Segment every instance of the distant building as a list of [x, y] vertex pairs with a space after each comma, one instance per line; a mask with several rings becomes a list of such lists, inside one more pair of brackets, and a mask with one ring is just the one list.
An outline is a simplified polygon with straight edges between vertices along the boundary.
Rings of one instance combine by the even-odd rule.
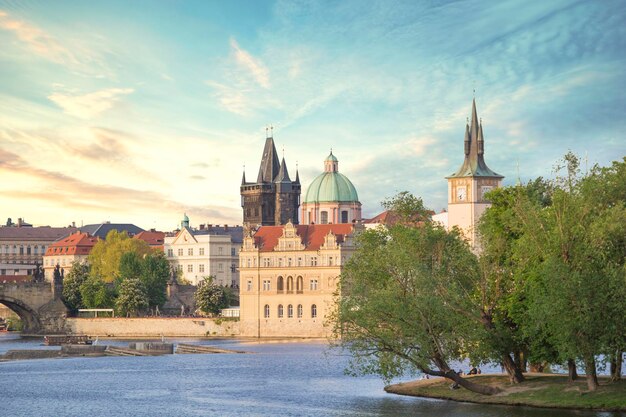
[[54, 269], [58, 264], [64, 273], [69, 272], [73, 262], [87, 262], [88, 257], [94, 245], [98, 242], [99, 238], [92, 236], [88, 233], [77, 231], [65, 238], [53, 243], [49, 246], [43, 259], [44, 276], [47, 281], [52, 281]]
[[164, 240], [164, 252], [171, 265], [181, 271], [183, 278], [196, 285], [206, 276], [214, 276], [217, 284], [227, 286], [237, 286], [239, 283], [238, 258], [243, 236], [243, 228], [239, 226], [200, 225], [199, 229], [192, 229], [189, 224], [189, 219], [186, 215], [181, 223], [181, 228], [174, 236], [166, 236]]
[[20, 219], [16, 225], [8, 220], [11, 225], [0, 227], [0, 264], [7, 265], [20, 265], [20, 267], [6, 267], [0, 268], [0, 275], [6, 274], [11, 275], [17, 268], [21, 273], [26, 272], [28, 276], [34, 272], [36, 262], [41, 265], [43, 261], [43, 257], [49, 245], [58, 240], [78, 230], [72, 227], [33, 227], [25, 223]]
[[482, 123], [478, 119], [475, 100], [473, 100], [472, 107], [471, 124], [466, 124], [466, 129], [464, 143], [464, 151], [465, 157], [462, 165], [456, 172], [447, 177], [448, 181], [448, 212], [436, 215], [435, 219], [450, 229], [456, 226], [462, 231], [474, 249], [478, 248], [476, 225], [480, 217], [491, 204], [485, 197], [486, 193], [502, 185], [503, 176], [496, 173], [488, 168], [484, 160], [484, 143]]
[[326, 224], [349, 223], [361, 220], [361, 204], [358, 200], [358, 194], [352, 182], [344, 175], [338, 172], [338, 160], [331, 151], [324, 163], [324, 172], [315, 178], [309, 186], [302, 204], [301, 213], [302, 224]]
[[107, 221], [99, 224], [93, 224], [82, 226], [79, 231], [90, 234], [92, 236], [97, 237], [101, 239], [106, 239], [107, 234], [112, 230], [115, 230], [119, 232], [126, 232], [130, 238], [144, 231], [145, 230], [133, 224], [117, 223], [112, 223]]
[[239, 259], [241, 284], [240, 289], [240, 327], [242, 336], [257, 337], [324, 337], [329, 335], [331, 329], [323, 324], [333, 305], [333, 295], [336, 290], [342, 267], [354, 251], [352, 237], [356, 224], [296, 225], [288, 222], [285, 226], [264, 226], [245, 237]]
[[151, 248], [163, 250], [164, 246], [165, 233], [153, 230], [149, 231], [144, 231], [140, 232], [133, 237], [135, 239], [142, 240], [146, 242]]
[[284, 156], [280, 164], [272, 137], [267, 137], [265, 143], [259, 171], [256, 182], [247, 182], [244, 170], [240, 188], [241, 204], [243, 211], [243, 223], [250, 225], [281, 225], [290, 221], [298, 225], [298, 209], [300, 205], [300, 199], [301, 187], [297, 170], [295, 180], [290, 179]]

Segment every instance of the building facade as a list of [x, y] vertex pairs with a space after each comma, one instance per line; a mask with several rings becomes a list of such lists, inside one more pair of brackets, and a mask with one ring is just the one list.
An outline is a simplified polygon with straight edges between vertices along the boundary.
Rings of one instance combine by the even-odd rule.
[[491, 204], [484, 195], [493, 189], [501, 186], [504, 177], [489, 169], [484, 160], [484, 141], [482, 124], [478, 119], [475, 100], [473, 100], [472, 107], [471, 124], [466, 124], [464, 144], [464, 161], [460, 168], [454, 173], [447, 177], [448, 183], [448, 212], [434, 216], [434, 220], [441, 221], [449, 230], [456, 226], [462, 231], [474, 250], [478, 248], [477, 233], [476, 227], [480, 217]]
[[267, 137], [256, 182], [247, 182], [244, 171], [240, 188], [241, 204], [243, 211], [243, 224], [258, 226], [285, 224], [289, 221], [298, 224], [298, 209], [300, 205], [300, 199], [301, 187], [297, 170], [295, 181], [290, 180], [284, 156], [280, 164], [272, 137]]
[[89, 233], [76, 231], [65, 238], [53, 243], [49, 245], [43, 258], [43, 262], [44, 276], [46, 280], [52, 282], [56, 265], [59, 265], [64, 273], [69, 272], [73, 262], [87, 262], [88, 257], [94, 245], [98, 242], [99, 238], [90, 235]]
[[257, 337], [328, 337], [333, 329], [325, 324], [327, 316], [332, 310], [342, 265], [347, 261], [354, 251], [352, 236], [357, 226], [350, 224], [302, 225], [288, 223], [283, 226], [262, 226], [253, 234], [251, 230], [244, 239], [239, 261], [240, 273], [240, 327], [242, 336]]
[[183, 227], [174, 235], [165, 237], [163, 247], [166, 257], [172, 266], [180, 271], [182, 277], [193, 285], [197, 285], [206, 276], [214, 276], [214, 282], [219, 285], [237, 287], [239, 283], [238, 259], [243, 235], [243, 228], [239, 226], [200, 225], [199, 229], [190, 228], [188, 219], [185, 215], [186, 223], [183, 219]]
[[338, 172], [338, 160], [331, 151], [324, 163], [324, 172], [315, 178], [308, 188], [301, 208], [301, 219], [303, 224], [322, 224], [351, 223], [361, 220], [361, 204], [358, 200], [358, 194], [352, 182], [344, 175]]

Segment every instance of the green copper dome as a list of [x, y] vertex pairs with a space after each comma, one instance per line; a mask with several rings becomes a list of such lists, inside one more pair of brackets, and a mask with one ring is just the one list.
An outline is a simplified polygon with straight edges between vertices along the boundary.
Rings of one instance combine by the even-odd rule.
[[358, 195], [356, 189], [348, 178], [339, 172], [324, 172], [314, 179], [307, 191], [304, 201], [305, 203], [326, 202], [358, 202]]

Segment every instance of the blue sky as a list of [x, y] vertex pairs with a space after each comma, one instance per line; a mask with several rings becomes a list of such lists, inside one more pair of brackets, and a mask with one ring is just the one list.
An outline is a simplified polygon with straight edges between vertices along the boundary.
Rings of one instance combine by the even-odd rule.
[[241, 223], [239, 187], [244, 164], [248, 178], [256, 178], [267, 125], [274, 125], [274, 139], [293, 177], [297, 162], [304, 189], [323, 168], [323, 161], [331, 147], [340, 162], [339, 169], [355, 183], [366, 217], [380, 212], [380, 201], [405, 189], [423, 198], [427, 206], [439, 211], [447, 205], [445, 178], [462, 164], [465, 119], [469, 116], [474, 89], [485, 136], [486, 160], [491, 169], [505, 176], [505, 185], [516, 182], [518, 162], [521, 180], [551, 175], [555, 162], [570, 149], [594, 164], [606, 165], [626, 155], [626, 8], [623, 1], [344, 1], [340, 2], [78, 1], [0, 1], [0, 219], [23, 217], [35, 225], [129, 221], [145, 228], [173, 229], [186, 211], [194, 223]]

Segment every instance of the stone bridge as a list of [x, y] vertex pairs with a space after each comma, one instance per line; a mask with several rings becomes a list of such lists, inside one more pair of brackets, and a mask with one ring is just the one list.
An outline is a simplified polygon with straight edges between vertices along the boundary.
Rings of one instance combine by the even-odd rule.
[[16, 313], [22, 320], [24, 326], [22, 334], [57, 334], [64, 333], [65, 321], [69, 310], [61, 300], [62, 285], [56, 286], [48, 282], [21, 282], [19, 283], [0, 283], [0, 302], [8, 307]]

